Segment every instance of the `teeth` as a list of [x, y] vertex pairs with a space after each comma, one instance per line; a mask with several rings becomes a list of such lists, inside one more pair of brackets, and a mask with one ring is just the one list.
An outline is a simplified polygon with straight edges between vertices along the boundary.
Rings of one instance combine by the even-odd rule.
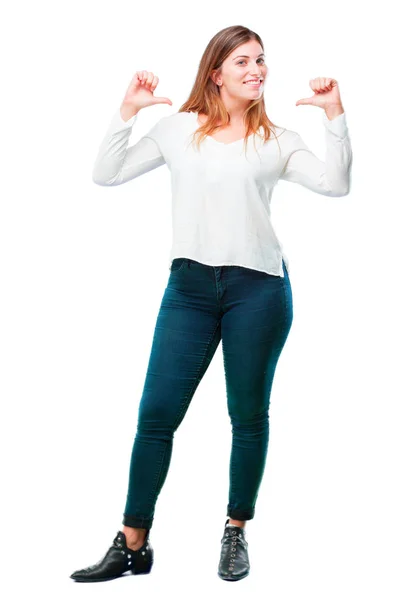
[[257, 84], [261, 83], [260, 82], [260, 80], [251, 80], [244, 82], [244, 83], [252, 85]]

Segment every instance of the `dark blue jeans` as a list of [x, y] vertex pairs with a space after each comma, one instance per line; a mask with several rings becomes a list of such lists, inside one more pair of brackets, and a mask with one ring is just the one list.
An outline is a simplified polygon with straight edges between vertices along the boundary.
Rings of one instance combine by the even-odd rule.
[[169, 277], [157, 319], [143, 392], [139, 406], [137, 430], [132, 450], [127, 497], [122, 524], [132, 527], [151, 529], [157, 498], [165, 481], [170, 464], [174, 434], [184, 417], [193, 396], [212, 359], [221, 339], [225, 374], [228, 411], [232, 427], [232, 445], [230, 459], [230, 484], [227, 516], [236, 520], [249, 520], [254, 517], [256, 501], [265, 466], [269, 435], [269, 409], [271, 389], [277, 363], [291, 327], [293, 316], [291, 283], [284, 263], [284, 278], [240, 266], [211, 266], [186, 258], [175, 258], [171, 264]]

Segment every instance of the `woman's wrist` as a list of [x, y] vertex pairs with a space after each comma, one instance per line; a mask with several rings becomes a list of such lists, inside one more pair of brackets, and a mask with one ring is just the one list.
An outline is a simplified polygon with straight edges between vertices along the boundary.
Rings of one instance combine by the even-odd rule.
[[121, 104], [120, 109], [121, 118], [126, 122], [139, 112], [139, 109], [136, 108], [131, 105], [127, 105]]
[[343, 104], [334, 104], [336, 105], [332, 105], [325, 107], [325, 112], [328, 119], [331, 120], [340, 115], [344, 113], [344, 109], [342, 105]]

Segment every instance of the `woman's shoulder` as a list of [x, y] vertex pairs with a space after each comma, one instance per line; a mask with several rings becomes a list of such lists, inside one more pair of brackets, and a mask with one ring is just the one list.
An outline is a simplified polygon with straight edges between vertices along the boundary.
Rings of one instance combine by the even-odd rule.
[[193, 116], [194, 113], [185, 111], [180, 111], [169, 114], [163, 118], [167, 121], [175, 124], [180, 122], [184, 122]]
[[296, 139], [298, 135], [297, 132], [284, 127], [278, 126], [271, 126], [271, 140], [276, 138], [281, 142], [285, 143], [289, 143]]
[[184, 126], [189, 120], [193, 115], [193, 113], [187, 112], [175, 112], [161, 118], [158, 122], [160, 129], [168, 133], [173, 127], [176, 130], [177, 127]]
[[149, 137], [153, 137], [159, 140], [170, 137], [171, 132], [177, 132], [178, 129], [186, 123], [191, 113], [181, 112], [177, 112], [161, 117], [150, 130], [146, 135]]

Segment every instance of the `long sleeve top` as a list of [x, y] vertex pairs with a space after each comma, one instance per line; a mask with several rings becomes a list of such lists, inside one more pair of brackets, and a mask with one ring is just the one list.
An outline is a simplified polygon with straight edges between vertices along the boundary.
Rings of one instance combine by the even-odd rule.
[[350, 189], [352, 153], [345, 112], [329, 120], [324, 111], [322, 116], [326, 145], [325, 162], [316, 157], [297, 132], [280, 127], [272, 128], [275, 133], [266, 143], [257, 133], [249, 136], [246, 152], [243, 139], [228, 143], [219, 142], [209, 135], [200, 145], [200, 151], [192, 143], [192, 135], [200, 125], [197, 112], [178, 112], [161, 118], [148, 132], [128, 148], [131, 133], [139, 114], [125, 122], [117, 109], [101, 143], [91, 176], [95, 183], [102, 186], [117, 186], [132, 180], [145, 173], [166, 164], [171, 174], [172, 208], [172, 245], [169, 258], [171, 265], [174, 258], [185, 257], [212, 266], [237, 265], [284, 277], [282, 259], [289, 273], [289, 261], [271, 223], [271, 200], [274, 187], [279, 180], [297, 183], [318, 194], [337, 197], [347, 195]]

